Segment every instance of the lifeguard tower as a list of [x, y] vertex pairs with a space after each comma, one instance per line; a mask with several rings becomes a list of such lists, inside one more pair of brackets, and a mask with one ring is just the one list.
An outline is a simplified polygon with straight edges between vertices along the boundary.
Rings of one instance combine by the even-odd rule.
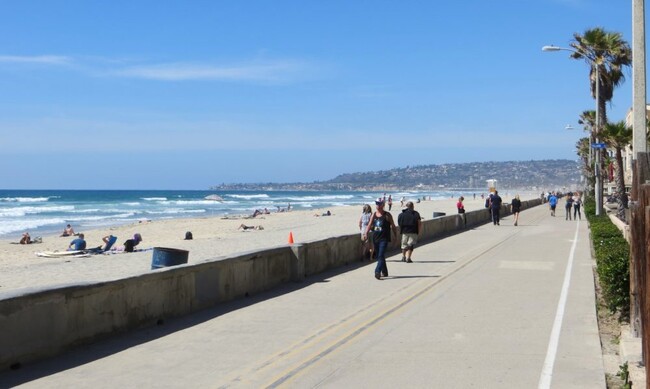
[[490, 193], [494, 193], [497, 189], [497, 180], [493, 179], [489, 179], [487, 180], [486, 180], [489, 194]]

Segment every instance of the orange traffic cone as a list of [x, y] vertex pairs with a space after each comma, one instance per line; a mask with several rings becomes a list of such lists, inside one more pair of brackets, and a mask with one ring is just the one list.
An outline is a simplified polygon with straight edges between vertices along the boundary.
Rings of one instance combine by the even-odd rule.
[[294, 240], [292, 232], [289, 233], [288, 242], [289, 244], [293, 244], [294, 242]]

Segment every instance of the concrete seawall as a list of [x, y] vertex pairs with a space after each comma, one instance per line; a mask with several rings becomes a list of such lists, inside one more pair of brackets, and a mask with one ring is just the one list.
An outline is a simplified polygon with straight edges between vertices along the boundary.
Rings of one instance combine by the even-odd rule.
[[[346, 265], [359, 259], [361, 247], [360, 235], [355, 233], [297, 245], [276, 247], [254, 252], [243, 253], [230, 257], [218, 257], [201, 263], [164, 268], [118, 280], [88, 284], [74, 284], [58, 288], [17, 292], [0, 301], [0, 370], [59, 354], [69, 349], [121, 332], [154, 325], [160, 320], [192, 313], [224, 302], [259, 293], [288, 282], [298, 282], [309, 276]], [[444, 237], [490, 221], [488, 210], [478, 210], [465, 213], [465, 220], [458, 214], [439, 217], [424, 221], [421, 239], [423, 243]], [[522, 201], [522, 209], [540, 205], [542, 200]], [[509, 207], [503, 206], [501, 216], [509, 215]]]

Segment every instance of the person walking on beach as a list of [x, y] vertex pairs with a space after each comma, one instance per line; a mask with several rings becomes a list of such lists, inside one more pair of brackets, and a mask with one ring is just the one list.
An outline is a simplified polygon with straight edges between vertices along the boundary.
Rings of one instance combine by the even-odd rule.
[[573, 201], [574, 214], [573, 216], [574, 220], [578, 220], [577, 217], [581, 220], [581, 203], [582, 205], [581, 197], [578, 191], [574, 196]]
[[417, 244], [418, 238], [422, 228], [420, 214], [414, 210], [414, 203], [410, 201], [406, 203], [406, 207], [398, 217], [398, 225], [400, 229], [401, 237], [402, 262], [412, 263], [412, 259], [411, 259], [415, 244]]
[[370, 205], [366, 204], [363, 207], [361, 216], [359, 220], [359, 227], [361, 235], [362, 245], [362, 260], [367, 258], [372, 260], [373, 249], [371, 240], [369, 236], [366, 236], [366, 230], [372, 216], [372, 210]]
[[551, 216], [555, 216], [556, 205], [557, 205], [558, 200], [554, 193], [551, 193], [548, 199], [549, 205], [551, 212]]
[[573, 197], [571, 193], [568, 193], [565, 198], [565, 220], [572, 220], [571, 214], [573, 206]]
[[385, 252], [388, 245], [391, 241], [391, 236], [397, 237], [396, 227], [392, 215], [384, 210], [385, 201], [381, 198], [377, 198], [375, 202], [376, 206], [376, 210], [372, 215], [365, 232], [366, 238], [371, 230], [372, 231], [375, 257], [377, 260], [377, 265], [375, 269], [375, 279], [380, 280], [382, 275], [385, 277], [389, 276], [385, 258]]
[[516, 194], [514, 199], [512, 200], [511, 205], [512, 212], [514, 219], [514, 226], [517, 226], [521, 207], [521, 203], [519, 194]]
[[499, 215], [502, 202], [502, 198], [498, 195], [498, 191], [495, 190], [493, 194], [490, 195], [490, 209], [492, 216], [492, 220], [494, 225], [500, 225], [500, 215]]
[[392, 205], [393, 203], [392, 199], [392, 195], [389, 195], [388, 197], [387, 204], [388, 202], [389, 211], [393, 210], [392, 209]]

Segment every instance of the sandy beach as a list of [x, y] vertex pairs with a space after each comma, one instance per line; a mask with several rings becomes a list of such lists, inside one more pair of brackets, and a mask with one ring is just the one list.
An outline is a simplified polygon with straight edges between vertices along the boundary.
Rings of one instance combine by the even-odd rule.
[[[20, 237], [0, 241], [0, 298], [10, 292], [21, 292], [29, 289], [118, 279], [150, 271], [154, 246], [189, 250], [189, 263], [196, 263], [259, 249], [287, 245], [290, 232], [296, 244], [336, 236], [357, 233], [362, 207], [361, 205], [266, 214], [251, 218], [231, 218], [209, 217], [186, 219], [173, 219], [138, 223], [101, 230], [77, 231], [85, 234], [88, 248], [101, 246], [103, 237], [110, 234], [118, 237], [119, 246], [136, 233], [140, 233], [144, 239], [137, 248], [150, 250], [132, 253], [101, 254], [83, 258], [40, 258], [34, 253], [46, 251], [65, 251], [72, 237], [43, 236], [43, 243], [26, 245], [14, 244]], [[432, 219], [433, 212], [456, 213], [456, 198], [443, 200], [425, 201], [415, 204], [415, 208], [425, 220]], [[465, 198], [465, 208], [469, 211], [484, 208], [484, 199]], [[394, 203], [391, 212], [396, 219], [401, 210], [399, 201]], [[243, 230], [237, 228], [242, 224], [249, 226], [262, 226], [263, 230]], [[192, 231], [193, 240], [184, 240], [186, 231]], [[317, 216], [328, 210], [332, 212], [332, 216]], [[509, 203], [511, 198], [502, 195], [504, 203]], [[534, 196], [521, 194], [523, 200]]]

